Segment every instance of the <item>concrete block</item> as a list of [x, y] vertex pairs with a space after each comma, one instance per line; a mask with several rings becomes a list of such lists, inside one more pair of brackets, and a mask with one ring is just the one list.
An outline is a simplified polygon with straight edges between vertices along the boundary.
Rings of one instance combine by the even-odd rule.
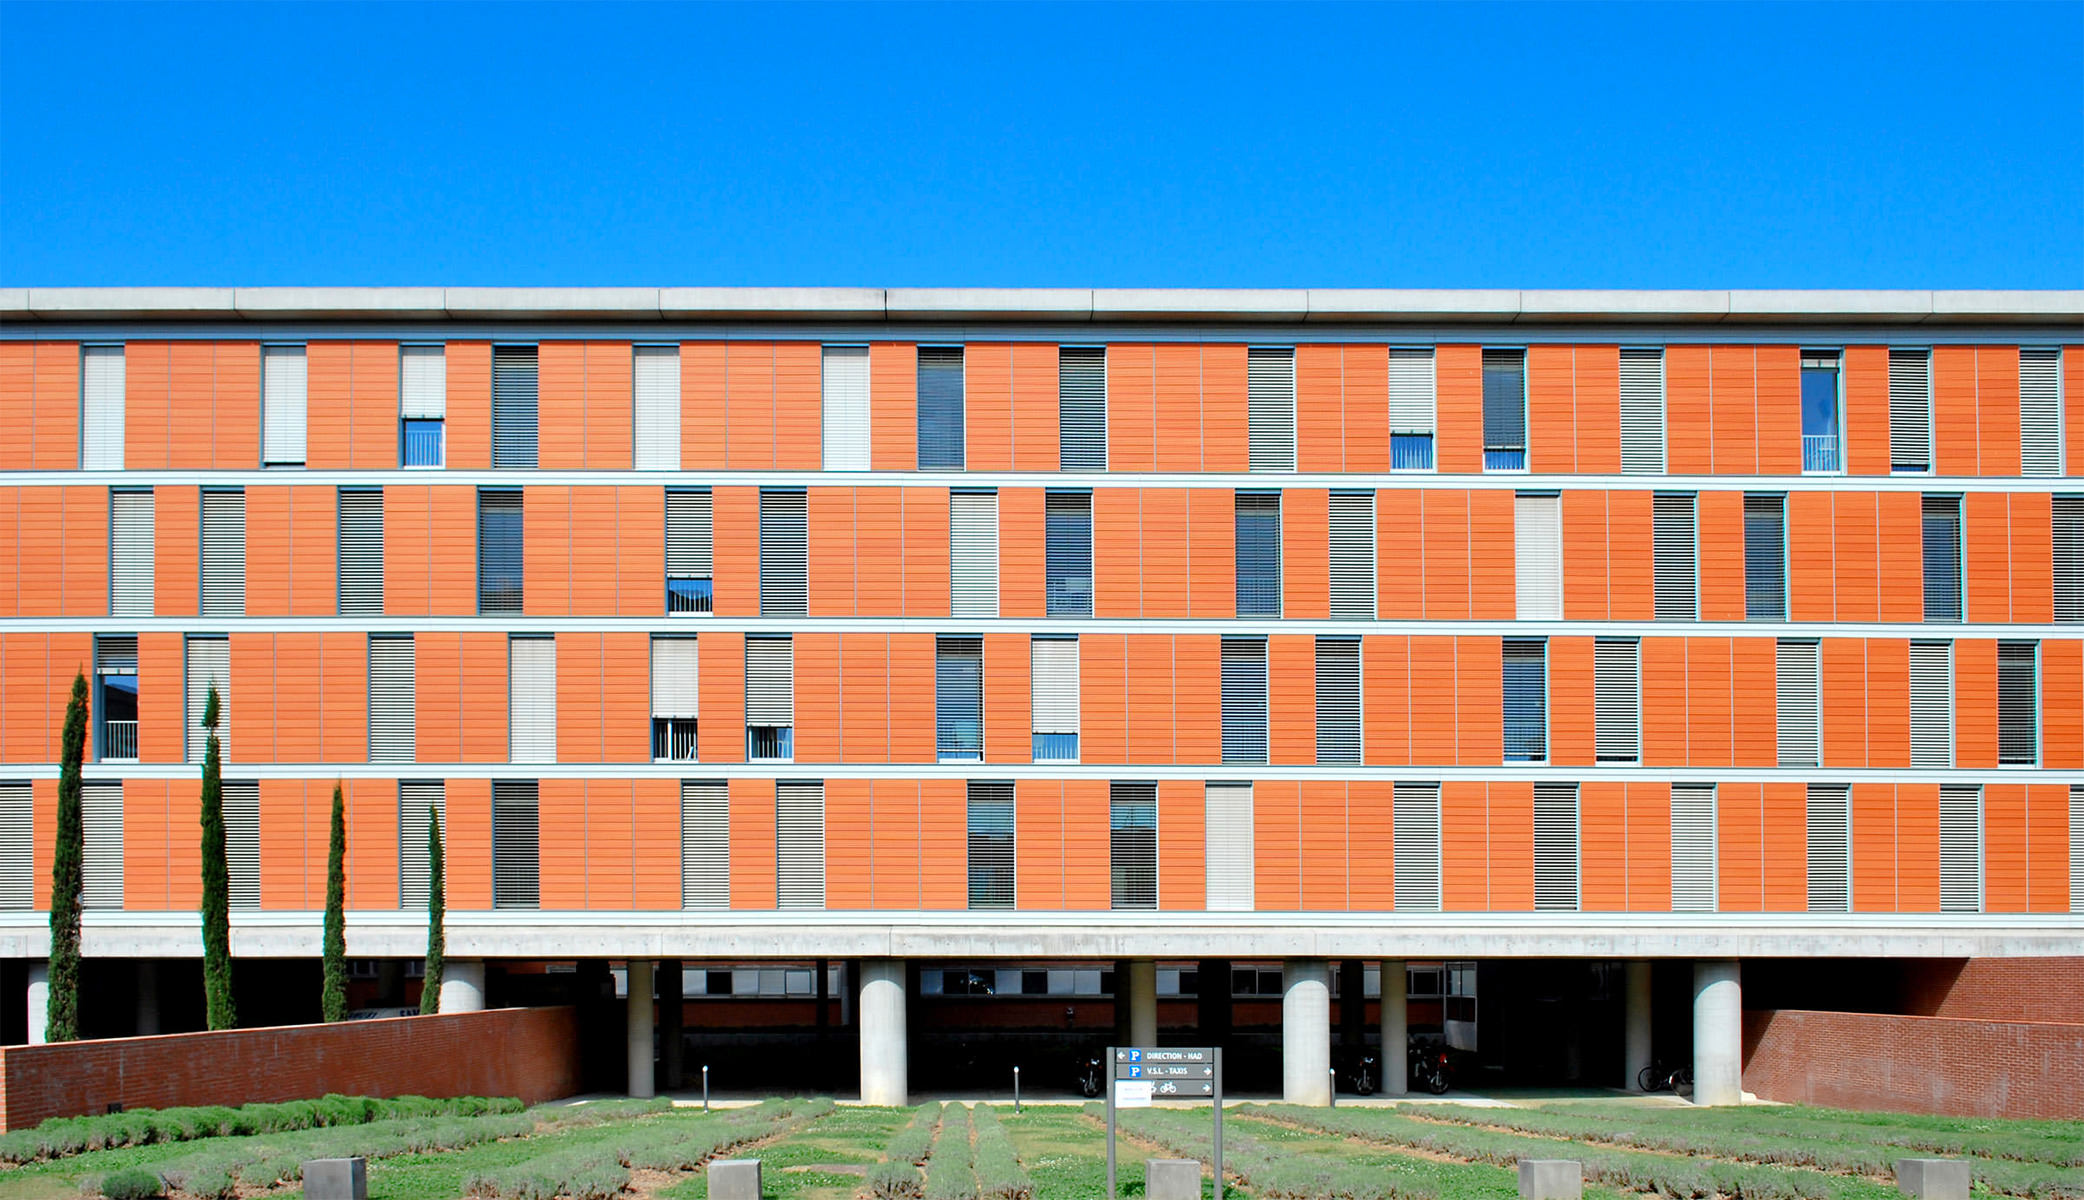
[[1924, 1200], [1968, 1200], [1971, 1180], [1971, 1167], [1968, 1161], [1936, 1158], [1906, 1158], [1895, 1161], [1895, 1172], [1899, 1189], [1906, 1195]]
[[367, 1200], [367, 1175], [365, 1157], [310, 1159], [302, 1164], [303, 1193], [307, 1200]]
[[1146, 1159], [1146, 1200], [1200, 1200], [1201, 1194], [1202, 1165], [1197, 1159]]
[[719, 1159], [711, 1162], [707, 1169], [707, 1194], [711, 1200], [761, 1200], [762, 1192], [761, 1159]]
[[1555, 1159], [1520, 1159], [1518, 1163], [1518, 1189], [1521, 1200], [1580, 1200], [1583, 1184], [1583, 1169], [1580, 1161]]

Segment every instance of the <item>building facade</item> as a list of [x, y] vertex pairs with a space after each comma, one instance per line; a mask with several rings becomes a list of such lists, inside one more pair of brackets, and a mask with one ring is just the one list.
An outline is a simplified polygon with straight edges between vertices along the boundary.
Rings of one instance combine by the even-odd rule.
[[628, 982], [631, 1090], [651, 1088], [652, 986], [678, 1055], [678, 988], [799, 1003], [859, 1038], [862, 1095], [902, 1099], [920, 1007], [963, 990], [1055, 1002], [1109, 996], [1122, 1038], [1157, 1040], [1162, 979], [1171, 1041], [1228, 1021], [1235, 977], [1270, 1002], [1284, 1094], [1321, 1103], [1340, 1021], [1404, 1043], [1412, 963], [1611, 964], [1622, 1080], [1667, 1044], [1692, 1057], [1702, 1099], [1736, 1094], [1745, 962], [2078, 956], [2084, 933], [2084, 293], [1164, 293], [669, 289], [13, 290], [0, 297], [0, 935], [25, 1036], [38, 1037], [61, 721], [76, 673], [93, 697], [85, 781], [85, 953], [149, 974], [195, 958], [202, 704], [220, 691], [235, 953], [306, 964], [317, 955], [332, 789], [346, 792], [349, 954], [391, 970], [423, 952], [429, 823], [445, 840], [451, 1005], [576, 961], [613, 961]]

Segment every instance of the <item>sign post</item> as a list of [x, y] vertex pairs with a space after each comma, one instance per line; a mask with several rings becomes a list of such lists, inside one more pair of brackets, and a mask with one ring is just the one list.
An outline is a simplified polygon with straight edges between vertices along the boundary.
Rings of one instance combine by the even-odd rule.
[[1213, 1105], [1212, 1163], [1218, 1200], [1223, 1196], [1222, 1109], [1221, 1047], [1108, 1047], [1107, 1056], [1110, 1066], [1106, 1097], [1107, 1147], [1107, 1194], [1110, 1200], [1118, 1196], [1116, 1150], [1118, 1109], [1150, 1107], [1154, 1100], [1210, 1100]]

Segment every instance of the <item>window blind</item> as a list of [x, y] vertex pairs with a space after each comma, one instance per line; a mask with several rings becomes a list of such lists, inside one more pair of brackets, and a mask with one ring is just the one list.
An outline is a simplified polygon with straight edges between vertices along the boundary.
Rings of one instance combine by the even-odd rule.
[[201, 614], [205, 616], [244, 615], [246, 559], [245, 507], [243, 490], [206, 490], [201, 493], [201, 561], [200, 566]]
[[485, 614], [522, 611], [524, 599], [524, 501], [522, 492], [483, 490], [478, 495], [479, 612]]
[[1545, 644], [1542, 640], [1508, 639], [1502, 645], [1503, 748], [1505, 761], [1545, 762], [1547, 723], [1546, 700], [1547, 690]]
[[1888, 396], [1891, 470], [1898, 472], [1923, 472], [1930, 470], [1932, 433], [1931, 416], [1930, 358], [1928, 350], [1890, 348], [1889, 353]]
[[1776, 644], [1776, 725], [1778, 766], [1820, 766], [1820, 675], [1818, 642], [1782, 640]]
[[1524, 470], [1526, 445], [1525, 410], [1524, 350], [1487, 349], [1482, 352], [1485, 470]]
[[712, 497], [708, 491], [667, 491], [666, 496], [666, 546], [667, 610], [673, 614], [707, 613], [713, 608], [712, 573], [713, 548]]
[[1262, 638], [1224, 637], [1221, 642], [1221, 751], [1224, 764], [1265, 764], [1268, 760], [1268, 712], [1266, 640]]
[[342, 489], [337, 492], [336, 554], [337, 560], [337, 611], [342, 615], [382, 615], [384, 610], [384, 517], [383, 492], [379, 489]]
[[112, 491], [110, 495], [111, 512], [110, 615], [152, 615], [154, 610], [154, 494], [149, 491]]
[[1848, 789], [1845, 785], [1809, 784], [1807, 791], [1807, 908], [1813, 912], [1847, 912], [1850, 908], [1850, 858]]
[[1293, 348], [1285, 347], [1252, 347], [1248, 349], [1248, 466], [1251, 471], [1295, 471], [1296, 458], [1295, 371]]
[[1015, 907], [1015, 803], [1012, 783], [970, 781], [967, 788], [967, 842], [968, 908], [975, 910], [1009, 910]]
[[998, 495], [994, 492], [956, 492], [950, 492], [951, 614], [957, 617], [994, 617], [998, 615]]
[[2068, 909], [2073, 913], [2084, 912], [2084, 784], [2072, 784], [2069, 789], [2068, 808], [2070, 904]]
[[1046, 613], [1050, 616], [1090, 616], [1092, 611], [1092, 535], [1091, 494], [1087, 492], [1052, 492], [1045, 494], [1045, 585]]
[[2034, 641], [2001, 641], [1997, 644], [1998, 692], [1998, 762], [2002, 765], [2035, 765], [2038, 761], [2038, 718], [2039, 702], [2037, 674], [2038, 643]]
[[493, 781], [493, 908], [498, 909], [534, 909], [540, 906], [538, 782], [534, 781], [498, 781]]
[[257, 781], [227, 781], [221, 784], [228, 883], [229, 907], [235, 910], [256, 910], [260, 908], [260, 843], [259, 790]]
[[400, 635], [371, 635], [368, 640], [368, 756], [372, 763], [408, 763], [416, 760], [416, 649], [412, 634]]
[[120, 910], [124, 902], [124, 814], [121, 782], [98, 780], [81, 784], [82, 851], [81, 904], [85, 910]]
[[1562, 616], [1562, 547], [1560, 529], [1560, 498], [1552, 494], [1521, 494], [1515, 497], [1514, 519], [1516, 616], [1524, 620], [1560, 620]]
[[2061, 623], [2084, 623], [2084, 495], [2053, 496], [2053, 553], [2054, 621]]
[[202, 726], [208, 690], [214, 683], [219, 695], [219, 724], [216, 731], [223, 760], [232, 757], [229, 736], [230, 701], [228, 640], [223, 637], [190, 636], [185, 642], [185, 757], [188, 762], [199, 763], [204, 760], [207, 731]]
[[777, 786], [776, 828], [778, 907], [783, 910], [813, 910], [825, 908], [825, 814], [822, 782], [782, 781]]
[[699, 673], [698, 640], [692, 637], [654, 636], [651, 640], [651, 696], [652, 716], [659, 718], [695, 718], [699, 716]]
[[88, 345], [81, 349], [81, 468], [85, 470], [122, 470], [125, 466], [125, 366], [124, 347], [120, 345]]
[[2060, 382], [2061, 351], [2055, 348], [2022, 348], [2019, 353], [2019, 372], [2022, 474], [2029, 476], [2056, 476], [2062, 473], [2061, 391]]
[[34, 906], [33, 832], [31, 786], [27, 781], [0, 781], [0, 911], [27, 911]]
[[867, 346], [825, 346], [822, 350], [822, 463], [825, 470], [869, 470], [871, 465], [871, 420], [869, 355]]
[[427, 908], [431, 888], [430, 821], [445, 835], [445, 784], [437, 781], [400, 781], [398, 786], [399, 870], [400, 908], [409, 910]]
[[936, 640], [936, 760], [943, 762], [975, 762], [982, 760], [982, 668], [981, 637], [942, 637]]
[[1672, 619], [1691, 620], [1697, 617], [1696, 497], [1689, 493], [1656, 493], [1653, 497], [1653, 568], [1654, 616], [1659, 620]]
[[1927, 496], [1922, 498], [1922, 530], [1924, 621], [1930, 622], [1958, 623], [1962, 618], [1961, 575], [1961, 504], [1959, 496]]
[[1640, 753], [1640, 693], [1639, 642], [1632, 639], [1597, 639], [1594, 646], [1595, 702], [1595, 747], [1597, 762], [1628, 763], [1637, 761]]
[[1786, 591], [1784, 497], [1777, 495], [1746, 494], [1743, 501], [1744, 529], [1745, 604], [1747, 620], [1780, 621], [1785, 619], [1787, 610]]
[[556, 642], [552, 637], [511, 637], [510, 642], [510, 761], [517, 763], [554, 763], [556, 758]]
[[402, 419], [444, 419], [446, 407], [445, 348], [441, 345], [400, 345], [400, 414]]
[[947, 469], [962, 470], [965, 464], [964, 349], [959, 346], [920, 346], [917, 352], [917, 411], [918, 465], [921, 470]]
[[1118, 910], [1154, 910], [1157, 906], [1157, 833], [1156, 786], [1153, 782], [1112, 782], [1110, 790], [1110, 838], [1111, 908]]
[[1388, 363], [1388, 381], [1391, 435], [1404, 434], [1431, 436], [1435, 433], [1436, 411], [1436, 371], [1434, 351], [1430, 348], [1390, 348]]
[[1951, 643], [1942, 641], [1915, 641], [1910, 644], [1910, 728], [1911, 766], [1923, 768], [1947, 768], [1954, 765], [1954, 710]]
[[1334, 492], [1330, 498], [1329, 525], [1329, 612], [1332, 619], [1371, 620], [1376, 616], [1376, 585], [1377, 581], [1375, 495], [1371, 492]]
[[493, 468], [535, 468], [538, 461], [538, 356], [536, 346], [498, 345], [493, 347]]
[[802, 491], [761, 491], [760, 496], [760, 614], [764, 616], [807, 616], [807, 529], [806, 494]]
[[1662, 474], [1665, 470], [1665, 386], [1663, 349], [1654, 347], [1624, 347], [1620, 350], [1619, 369], [1622, 471], [1634, 474]]
[[1235, 493], [1235, 547], [1236, 611], [1239, 616], [1279, 616], [1282, 610], [1281, 543], [1281, 497], [1279, 492], [1240, 492]]
[[1579, 906], [1579, 825], [1578, 788], [1575, 783], [1536, 782], [1534, 798], [1534, 856], [1535, 878], [1534, 906], [1537, 911], [1576, 911]]
[[1940, 911], [1945, 912], [1979, 912], [1983, 906], [1983, 834], [1982, 789], [1976, 785], [1942, 785], [1939, 800], [1939, 839]]
[[1393, 907], [1399, 911], [1434, 912], [1441, 910], [1441, 818], [1439, 784], [1396, 782], [1393, 787]]
[[721, 781], [683, 781], [681, 785], [681, 894], [683, 910], [724, 910], [729, 908], [730, 885], [729, 864], [729, 819], [727, 785]]
[[1316, 757], [1318, 763], [1359, 765], [1362, 761], [1361, 642], [1354, 638], [1320, 638], [1315, 641], [1316, 663]]
[[1033, 638], [1031, 645], [1031, 705], [1034, 761], [1076, 762], [1078, 757], [1079, 711], [1079, 652], [1076, 638]]
[[1106, 401], [1106, 359], [1104, 346], [1063, 346], [1059, 348], [1060, 471], [1105, 471], [1107, 464]]
[[749, 637], [746, 642], [746, 719], [749, 726], [793, 727], [793, 643], [789, 637], [779, 637]]
[[634, 468], [640, 470], [679, 470], [681, 463], [681, 375], [680, 352], [678, 345], [640, 345], [633, 348]]
[[1211, 912], [1247, 912], [1255, 908], [1254, 803], [1252, 784], [1248, 782], [1211, 782], [1205, 785], [1205, 906]]
[[1715, 784], [1674, 783], [1671, 792], [1671, 870], [1672, 910], [1676, 912], [1712, 912], [1718, 908], [1718, 849]]
[[304, 346], [269, 346], [262, 347], [263, 466], [303, 465], [306, 455], [306, 358]]

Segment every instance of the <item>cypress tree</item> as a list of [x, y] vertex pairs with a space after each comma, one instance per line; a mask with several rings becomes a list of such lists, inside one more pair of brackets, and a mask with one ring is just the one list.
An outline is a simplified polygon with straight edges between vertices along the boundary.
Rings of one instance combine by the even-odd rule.
[[229, 934], [229, 886], [221, 776], [221, 747], [217, 733], [221, 704], [214, 682], [207, 693], [203, 723], [207, 732], [201, 796], [201, 863], [202, 889], [201, 908], [206, 1019], [207, 1028], [215, 1031], [236, 1027]]
[[345, 843], [344, 799], [341, 785], [337, 780], [332, 800], [323, 947], [322, 1019], [327, 1022], [344, 1021], [348, 1015], [344, 929], [344, 867]]
[[83, 673], [76, 673], [63, 725], [50, 917], [51, 948], [48, 972], [48, 1013], [28, 1013], [30, 1023], [45, 1020], [46, 1038], [52, 1042], [76, 1040], [79, 1036], [78, 1023], [80, 956], [80, 921], [83, 880], [82, 766], [87, 723], [88, 692]]
[[423, 1015], [438, 1014], [445, 945], [444, 922], [445, 913], [443, 848], [439, 813], [430, 805], [428, 820], [429, 860], [428, 913], [428, 936], [420, 1010]]

